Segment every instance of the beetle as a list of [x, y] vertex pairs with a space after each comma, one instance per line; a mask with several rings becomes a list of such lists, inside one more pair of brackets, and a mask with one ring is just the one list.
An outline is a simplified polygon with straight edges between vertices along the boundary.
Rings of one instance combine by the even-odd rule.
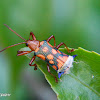
[[[27, 44], [25, 45], [31, 49], [31, 51], [19, 51], [17, 52], [17, 56], [19, 56], [27, 54], [32, 52], [33, 51], [34, 51], [34, 55], [31, 60], [29, 64], [31, 66], [35, 66], [34, 69], [35, 70], [37, 70], [37, 66], [36, 64], [32, 64], [36, 57], [36, 56], [47, 62], [47, 69], [50, 74], [54, 77], [56, 82], [58, 82], [57, 78], [50, 72], [50, 70], [49, 66], [50, 66], [54, 67], [52, 68], [56, 70], [58, 74], [58, 78], [60, 78], [62, 74], [63, 74], [67, 73], [71, 66], [72, 68], [73, 64], [72, 64], [74, 60], [74, 58], [78, 55], [75, 55], [71, 56], [64, 53], [57, 49], [61, 46], [64, 45], [69, 53], [72, 53], [70, 52], [74, 51], [74, 49], [70, 50], [68, 48], [65, 44], [66, 43], [61, 42], [60, 44], [56, 46], [55, 38], [52, 34], [47, 40], [42, 41], [36, 40], [36, 38], [34, 34], [32, 33], [34, 32], [30, 32], [29, 40], [27, 40], [23, 38], [17, 33], [8, 26], [5, 23], [4, 25], [18, 36], [26, 42], [24, 42], [20, 43], [9, 46], [0, 51], [1, 52], [11, 47], [22, 44]], [[52, 39], [54, 39], [54, 46], [53, 46], [48, 42]], [[32, 35], [32, 40], [30, 39], [31, 37]]]

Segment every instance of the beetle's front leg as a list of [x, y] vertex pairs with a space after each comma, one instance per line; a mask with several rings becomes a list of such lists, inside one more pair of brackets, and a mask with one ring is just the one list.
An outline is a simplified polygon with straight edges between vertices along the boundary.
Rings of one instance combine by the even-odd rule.
[[47, 39], [47, 43], [48, 42], [53, 38], [54, 38], [54, 47], [56, 47], [55, 37], [52, 35]]
[[17, 56], [19, 56], [27, 54], [33, 51], [17, 51]]
[[58, 82], [57, 78], [55, 78], [57, 77], [53, 75], [50, 71], [49, 65], [47, 63], [47, 69], [50, 74], [54, 77], [56, 82]]
[[32, 39], [35, 40], [36, 40], [36, 38], [34, 34], [32, 33], [34, 32], [30, 32], [29, 41], [31, 36], [32, 36]]
[[33, 61], [34, 61], [36, 56], [33, 56], [29, 64], [31, 66], [35, 66], [34, 69], [35, 70], [37, 70], [37, 65], [35, 64], [32, 65]]

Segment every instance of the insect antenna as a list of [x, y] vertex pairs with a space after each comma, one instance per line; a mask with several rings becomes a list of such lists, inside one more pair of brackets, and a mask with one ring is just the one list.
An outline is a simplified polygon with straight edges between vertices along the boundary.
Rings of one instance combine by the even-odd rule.
[[22, 44], [26, 43], [27, 42], [23, 42], [21, 43], [15, 44], [7, 47], [0, 51], [1, 52], [11, 47]]
[[17, 33], [8, 26], [9, 25], [4, 24], [6, 27], [18, 36], [22, 39], [26, 41], [27, 40], [23, 38]]

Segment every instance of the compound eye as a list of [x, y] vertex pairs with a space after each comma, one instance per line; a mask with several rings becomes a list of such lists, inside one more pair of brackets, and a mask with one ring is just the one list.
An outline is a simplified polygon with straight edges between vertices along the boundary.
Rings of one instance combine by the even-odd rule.
[[28, 43], [26, 43], [26, 46], [28, 46]]

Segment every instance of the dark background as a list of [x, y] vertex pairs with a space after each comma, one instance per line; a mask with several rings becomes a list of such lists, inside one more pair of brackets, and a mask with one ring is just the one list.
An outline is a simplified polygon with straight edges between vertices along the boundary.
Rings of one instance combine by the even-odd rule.
[[[98, 0], [1, 0], [0, 3], [0, 50], [1, 50], [6, 47], [13, 44], [23, 42], [23, 40], [21, 39], [12, 32], [6, 28], [3, 24], [7, 24], [9, 26], [15, 31], [20, 34], [23, 38], [28, 39], [30, 31], [33, 31], [38, 40], [42, 41], [46, 39], [52, 35], [54, 35], [56, 39], [56, 44], [59, 44], [60, 42], [64, 42], [68, 47], [75, 48], [81, 47], [88, 50], [93, 51], [100, 53], [100, 1]], [[51, 89], [40, 70], [34, 71], [34, 67], [30, 67], [28, 64], [30, 60], [24, 56], [17, 57], [16, 55], [18, 50], [26, 45], [23, 44], [12, 48], [10, 48], [0, 54], [0, 93], [8, 93], [12, 95], [9, 97], [1, 97], [0, 99], [2, 100], [6, 100], [10, 99], [15, 100], [52, 100], [56, 100], [56, 96], [54, 92]], [[51, 41], [52, 46], [53, 45], [53, 41]]]

